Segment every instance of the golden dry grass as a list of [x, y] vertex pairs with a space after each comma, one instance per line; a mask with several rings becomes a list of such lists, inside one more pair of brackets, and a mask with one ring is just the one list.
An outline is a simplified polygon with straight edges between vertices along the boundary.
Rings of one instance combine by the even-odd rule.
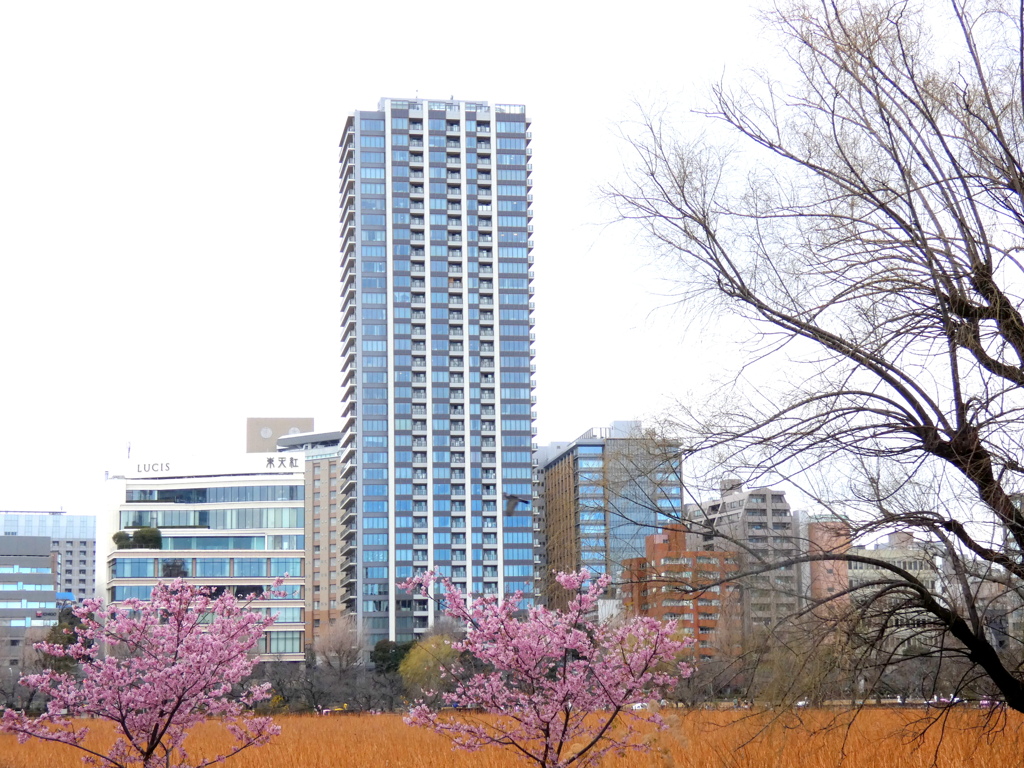
[[[944, 735], [938, 725], [917, 742], [905, 737], [920, 719], [922, 712], [895, 710], [871, 710], [861, 713], [850, 728], [826, 728], [847, 716], [823, 711], [804, 712], [770, 720], [740, 712], [664, 712], [670, 724], [668, 731], [650, 735], [653, 752], [606, 759], [605, 768], [772, 768], [830, 768], [841, 764], [850, 768], [960, 768], [968, 764], [1015, 765], [1021, 762], [1024, 718], [1010, 713], [997, 734], [986, 737], [982, 729], [984, 713], [973, 711], [954, 712], [946, 723]], [[236, 768], [508, 768], [526, 765], [510, 753], [490, 748], [476, 753], [454, 752], [444, 738], [423, 729], [406, 726], [397, 715], [353, 715], [332, 717], [281, 716], [282, 734], [272, 745], [240, 755], [227, 764]], [[0, 768], [76, 768], [81, 765], [78, 751], [61, 745], [31, 742], [20, 746], [12, 736], [0, 735]], [[212, 727], [196, 733], [193, 749], [214, 749]], [[97, 737], [111, 732], [104, 724], [96, 724]], [[941, 734], [944, 743], [935, 762], [935, 746]]]

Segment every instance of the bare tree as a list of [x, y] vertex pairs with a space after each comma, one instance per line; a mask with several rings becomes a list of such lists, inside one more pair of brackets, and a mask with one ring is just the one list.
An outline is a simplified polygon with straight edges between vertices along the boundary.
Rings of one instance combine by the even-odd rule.
[[[778, 69], [739, 86], [713, 86], [707, 136], [681, 139], [654, 117], [631, 140], [637, 162], [630, 181], [610, 191], [623, 217], [641, 225], [659, 251], [680, 264], [682, 305], [701, 312], [732, 313], [750, 328], [756, 344], [734, 386], [713, 402], [681, 409], [672, 434], [683, 443], [687, 486], [698, 489], [727, 470], [753, 483], [789, 482], [848, 523], [855, 538], [911, 530], [933, 545], [946, 577], [931, 584], [897, 562], [873, 558], [870, 551], [801, 554], [788, 561], [831, 560], [862, 564], [881, 575], [849, 590], [847, 621], [860, 638], [885, 637], [895, 620], [916, 631], [896, 648], [868, 642], [860, 659], [931, 657], [951, 665], [951, 686], [995, 691], [1013, 709], [1024, 711], [1024, 676], [1017, 651], [1003, 646], [993, 629], [993, 606], [1011, 619], [1019, 614], [1024, 576], [1024, 515], [1019, 504], [1024, 473], [1024, 318], [1021, 311], [1024, 235], [1024, 69], [1023, 5], [965, 0], [931, 3], [796, 0], [770, 11], [765, 21], [781, 40]], [[749, 571], [766, 573], [786, 560], [753, 552]], [[915, 642], [922, 652], [904, 654]]]
[[44, 672], [48, 667], [52, 659], [34, 648], [36, 644], [47, 640], [47, 629], [40, 627], [31, 627], [17, 638], [0, 631], [0, 642], [9, 643], [14, 639], [18, 644], [19, 652], [16, 666], [0, 666], [0, 706], [25, 710], [44, 705], [46, 700], [36, 690], [22, 685], [21, 680], [24, 676]]
[[356, 617], [352, 615], [346, 615], [335, 621], [325, 630], [320, 632], [314, 641], [313, 648], [319, 666], [328, 670], [339, 678], [343, 677], [361, 664], [361, 655], [362, 641]]

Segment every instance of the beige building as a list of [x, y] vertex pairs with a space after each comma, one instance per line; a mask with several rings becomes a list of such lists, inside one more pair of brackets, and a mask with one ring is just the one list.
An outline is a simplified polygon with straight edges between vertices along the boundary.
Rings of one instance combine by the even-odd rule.
[[[756, 569], [758, 563], [772, 564], [784, 562], [803, 553], [805, 541], [799, 514], [791, 508], [782, 490], [765, 487], [745, 489], [737, 479], [727, 478], [721, 482], [719, 498], [697, 504], [687, 504], [683, 511], [698, 540], [690, 546], [695, 549], [736, 551], [740, 573]], [[741, 580], [741, 611], [744, 635], [748, 635], [758, 628], [769, 628], [796, 614], [803, 603], [805, 574], [799, 565], [790, 563]]]
[[276, 451], [278, 438], [303, 433], [311, 433], [314, 429], [314, 419], [306, 417], [290, 418], [273, 417], [269, 418], [259, 417], [251, 417], [247, 419], [246, 432], [246, 453], [266, 453]]
[[[848, 567], [852, 603], [861, 606], [870, 606], [870, 610], [861, 609], [859, 615], [867, 624], [885, 628], [885, 647], [900, 648], [904, 653], [923, 652], [932, 648], [937, 636], [932, 615], [915, 607], [915, 601], [899, 591], [890, 592], [883, 600], [873, 599], [887, 582], [899, 583], [903, 579], [885, 568], [862, 562], [851, 562]], [[942, 589], [941, 578], [934, 545], [917, 539], [909, 532], [890, 533], [886, 539], [871, 546], [852, 545], [849, 553], [889, 563], [906, 571], [919, 580], [933, 594]]]
[[303, 454], [305, 486], [305, 548], [306, 636], [311, 645], [330, 626], [346, 615], [356, 615], [358, 593], [355, 588], [357, 574], [356, 473], [354, 432], [337, 431], [286, 435], [278, 439], [278, 451]]

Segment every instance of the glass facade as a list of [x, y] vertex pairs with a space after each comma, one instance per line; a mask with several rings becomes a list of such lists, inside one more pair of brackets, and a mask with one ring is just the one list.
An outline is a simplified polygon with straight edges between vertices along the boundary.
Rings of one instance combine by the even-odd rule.
[[593, 573], [608, 573], [614, 582], [608, 593], [613, 597], [617, 595], [616, 584], [621, 583], [624, 560], [645, 556], [646, 537], [680, 518], [682, 491], [678, 445], [643, 433], [639, 422], [615, 422], [612, 427], [591, 430], [569, 445], [544, 447], [538, 454], [539, 467], [544, 479], [544, 521], [546, 562], [540, 564], [536, 577], [551, 607], [564, 607], [565, 593], [552, 582], [550, 572], [573, 571], [585, 567]]
[[123, 510], [120, 514], [120, 528], [125, 529], [141, 527], [178, 528], [240, 529], [255, 528], [304, 528], [304, 510], [300, 507], [283, 508], [206, 509], [158, 510]]
[[533, 324], [530, 124], [522, 106], [467, 102], [383, 101], [376, 112], [356, 112], [348, 123], [341, 142], [342, 226], [343, 412], [360, 415], [347, 421], [358, 481], [353, 489], [358, 511], [357, 585], [352, 593], [369, 646], [381, 639], [410, 640], [433, 621], [432, 605], [405, 599], [395, 583], [429, 568], [450, 577], [464, 590], [478, 594], [516, 590], [528, 582], [505, 579], [505, 566], [524, 567], [532, 563]]
[[156, 582], [182, 578], [213, 589], [216, 594], [225, 590], [241, 598], [265, 593], [278, 576], [286, 581], [257, 608], [278, 614], [278, 620], [268, 632], [257, 651], [274, 654], [276, 660], [301, 661], [307, 641], [305, 635], [305, 478], [296, 460], [286, 472], [259, 477], [263, 459], [256, 456], [251, 473], [197, 475], [187, 478], [143, 478], [126, 480], [124, 501], [117, 513], [121, 530], [131, 533], [144, 526], [161, 529], [160, 549], [118, 549], [109, 556], [107, 598], [113, 602], [130, 598], [148, 599]]
[[231, 503], [266, 501], [302, 501], [304, 489], [302, 485], [259, 485], [257, 486], [238, 486], [174, 489], [164, 488], [142, 489], [129, 489], [126, 493], [126, 503], [142, 503], [165, 502], [181, 504]]
[[[76, 515], [59, 512], [0, 512], [0, 532], [4, 536], [40, 536], [49, 538], [51, 551], [57, 555], [59, 562], [57, 570], [59, 591], [73, 593], [78, 599], [96, 596], [96, 517], [92, 515]], [[0, 565], [0, 574], [5, 570]]]

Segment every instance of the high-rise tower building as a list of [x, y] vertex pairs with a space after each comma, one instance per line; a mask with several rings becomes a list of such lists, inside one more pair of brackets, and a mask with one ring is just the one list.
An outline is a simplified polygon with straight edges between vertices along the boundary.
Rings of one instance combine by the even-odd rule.
[[347, 121], [341, 141], [342, 393], [343, 434], [339, 459], [356, 465], [358, 481], [353, 489], [358, 511], [355, 603], [364, 643], [410, 640], [433, 622], [433, 604], [399, 591], [395, 585], [418, 571], [433, 569], [472, 593], [532, 592], [533, 577], [531, 456], [534, 414], [530, 123], [522, 105], [489, 105], [485, 102], [384, 99], [375, 111], [356, 111]]

